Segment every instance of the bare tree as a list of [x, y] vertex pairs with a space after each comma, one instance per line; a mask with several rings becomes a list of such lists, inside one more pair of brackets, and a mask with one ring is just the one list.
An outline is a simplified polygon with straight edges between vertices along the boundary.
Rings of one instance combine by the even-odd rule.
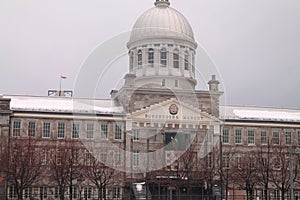
[[276, 187], [277, 189], [281, 191], [281, 199], [284, 200], [286, 195], [290, 188], [290, 169], [289, 171], [290, 164], [289, 159], [289, 155], [287, 147], [281, 144], [279, 144], [273, 146], [273, 156], [272, 160], [271, 165], [274, 169], [269, 172], [271, 172], [271, 176], [270, 177], [272, 182]]
[[263, 190], [264, 188], [263, 194], [263, 198], [266, 200], [270, 199], [269, 198], [269, 190], [270, 176], [271, 170], [273, 170], [271, 163], [272, 163], [272, 159], [271, 161], [272, 155], [272, 143], [268, 140], [266, 145], [261, 145], [257, 147], [256, 158], [258, 170], [258, 179], [259, 183], [263, 185]]
[[70, 200], [72, 197], [72, 181], [75, 179], [80, 177], [81, 173], [82, 166], [80, 162], [81, 160], [81, 154], [80, 150], [82, 150], [82, 144], [73, 140], [64, 140], [62, 141], [57, 141], [56, 146], [52, 147], [52, 152], [50, 161], [49, 165], [51, 177], [51, 180], [56, 183], [57, 187], [58, 187], [59, 197], [60, 200], [64, 200], [65, 194], [69, 186], [70, 194]]
[[14, 187], [14, 190], [17, 195], [19, 200], [23, 199], [23, 191], [27, 188], [32, 186], [33, 184], [41, 174], [42, 170], [41, 153], [38, 148], [34, 140], [30, 138], [15, 139], [11, 141], [3, 152], [1, 160], [2, 165], [1, 167], [5, 174], [7, 180], [10, 185]]
[[93, 157], [90, 157], [90, 160], [88, 159], [84, 168], [83, 175], [89, 180], [97, 187], [98, 193], [98, 198], [99, 200], [106, 199], [106, 189], [108, 185], [112, 183], [115, 177], [113, 177], [117, 174], [116, 170], [113, 169], [106, 166], [98, 160]]
[[227, 148], [222, 147], [222, 153], [220, 150], [220, 155], [216, 158], [220, 159], [216, 162], [215, 163], [219, 166], [217, 166], [219, 177], [220, 177], [222, 181], [222, 185], [221, 187], [225, 186], [225, 199], [227, 200], [228, 198], [228, 194], [229, 188], [231, 181], [231, 174], [233, 169], [231, 168], [233, 163], [234, 163], [234, 158], [236, 153], [236, 149], [231, 147]]
[[247, 196], [247, 199], [252, 200], [254, 199], [254, 187], [257, 183], [258, 175], [257, 175], [259, 170], [255, 154], [253, 151], [252, 151], [245, 153], [241, 154], [241, 157], [237, 157], [236, 163], [231, 165], [232, 172], [231, 173], [232, 181], [237, 184], [242, 188], [245, 188]]

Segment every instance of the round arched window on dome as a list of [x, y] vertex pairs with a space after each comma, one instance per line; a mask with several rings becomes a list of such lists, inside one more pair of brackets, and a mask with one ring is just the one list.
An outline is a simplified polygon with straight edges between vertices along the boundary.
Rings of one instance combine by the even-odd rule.
[[132, 71], [134, 67], [134, 54], [132, 51], [130, 54], [130, 71]]
[[151, 47], [148, 51], [148, 66], [150, 67], [154, 67], [154, 51]]
[[185, 70], [189, 70], [189, 54], [186, 50], [184, 58], [184, 68]]
[[142, 66], [142, 50], [139, 50], [138, 53], [138, 68], [141, 68]]
[[179, 52], [176, 48], [173, 53], [173, 67], [175, 68], [179, 68]]
[[162, 48], [160, 54], [160, 61], [161, 67], [166, 67], [167, 65], [167, 52], [166, 48]]

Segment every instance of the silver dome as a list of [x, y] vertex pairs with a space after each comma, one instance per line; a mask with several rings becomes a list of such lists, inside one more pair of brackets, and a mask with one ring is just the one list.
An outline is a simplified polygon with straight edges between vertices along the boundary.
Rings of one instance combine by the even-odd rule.
[[144, 13], [136, 22], [132, 30], [130, 39], [128, 43], [128, 47], [129, 46], [134, 43], [145, 40], [150, 39], [160, 39], [169, 38], [185, 40], [190, 42], [195, 43], [193, 31], [191, 26], [185, 17], [181, 13], [174, 9], [169, 7], [169, 4], [165, 3], [159, 3], [155, 3], [156, 7], [152, 8]]

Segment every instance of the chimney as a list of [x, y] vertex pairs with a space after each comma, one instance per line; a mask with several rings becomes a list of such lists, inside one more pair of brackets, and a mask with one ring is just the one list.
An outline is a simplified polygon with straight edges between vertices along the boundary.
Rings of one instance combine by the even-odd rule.
[[209, 87], [209, 91], [214, 91], [215, 92], [219, 91], [219, 88], [218, 87], [220, 83], [217, 79], [216, 81], [216, 75], [212, 75], [212, 79], [208, 82]]

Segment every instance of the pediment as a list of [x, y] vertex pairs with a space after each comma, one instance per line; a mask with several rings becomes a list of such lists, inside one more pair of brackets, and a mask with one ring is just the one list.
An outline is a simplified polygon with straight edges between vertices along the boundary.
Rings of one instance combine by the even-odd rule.
[[160, 122], [181, 123], [187, 122], [190, 123], [203, 123], [220, 122], [219, 119], [211, 115], [183, 102], [180, 102], [176, 99], [170, 99], [147, 107], [130, 114], [128, 118], [134, 121], [142, 121], [146, 122], [148, 121], [152, 123], [155, 122]]

